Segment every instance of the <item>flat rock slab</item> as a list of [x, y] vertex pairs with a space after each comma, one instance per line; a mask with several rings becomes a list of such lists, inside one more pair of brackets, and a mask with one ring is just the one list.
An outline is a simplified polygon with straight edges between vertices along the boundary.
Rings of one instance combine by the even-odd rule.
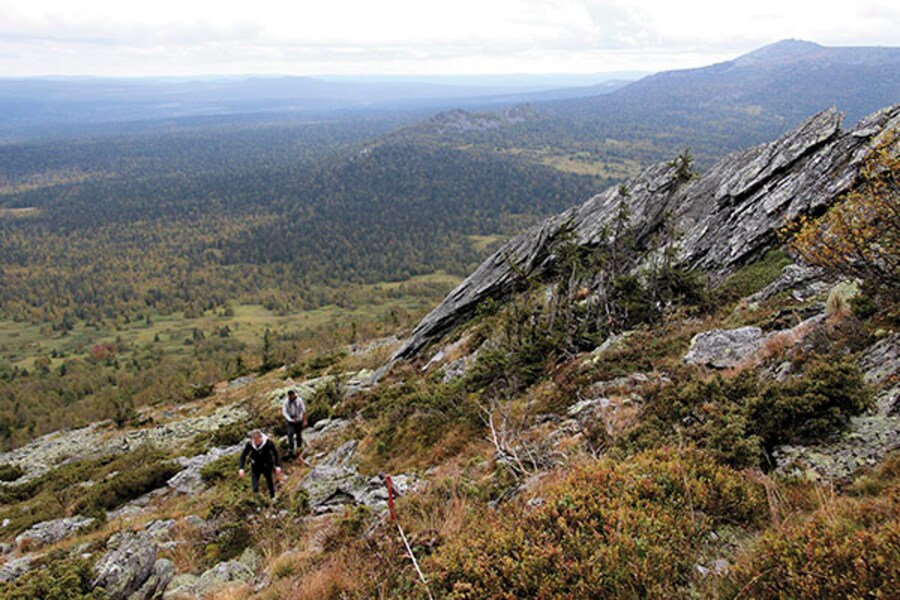
[[39, 523], [18, 535], [15, 539], [16, 548], [21, 548], [28, 545], [34, 548], [52, 544], [63, 540], [77, 533], [79, 529], [91, 525], [96, 519], [77, 516], [74, 517], [63, 518]]
[[208, 415], [189, 418], [152, 427], [112, 435], [99, 424], [77, 429], [51, 433], [36, 439], [24, 446], [5, 453], [0, 453], [0, 464], [7, 463], [20, 466], [26, 473], [14, 483], [20, 484], [38, 477], [56, 467], [74, 461], [127, 452], [146, 446], [162, 449], [175, 448], [199, 435], [245, 419], [247, 414], [241, 406], [235, 404], [220, 408]]
[[843, 479], [853, 474], [859, 469], [876, 465], [889, 452], [900, 447], [900, 417], [863, 416], [852, 418], [849, 427], [841, 434], [831, 439], [818, 444], [803, 446], [799, 445], [781, 446], [774, 453], [777, 465], [776, 472], [793, 475], [805, 475], [830, 479]]
[[35, 557], [31, 554], [5, 562], [0, 568], [0, 582], [9, 582], [17, 579], [31, 570]]
[[759, 351], [766, 337], [759, 327], [748, 326], [736, 329], [726, 330], [718, 329], [698, 334], [693, 338], [689, 352], [684, 356], [684, 361], [690, 364], [711, 366], [718, 369], [732, 368]]

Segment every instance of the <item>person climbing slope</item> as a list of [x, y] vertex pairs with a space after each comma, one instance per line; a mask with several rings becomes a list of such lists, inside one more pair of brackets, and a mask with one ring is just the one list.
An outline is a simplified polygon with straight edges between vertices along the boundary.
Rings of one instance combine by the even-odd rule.
[[299, 451], [302, 445], [302, 429], [308, 426], [308, 417], [305, 403], [297, 394], [294, 390], [289, 390], [282, 406], [282, 412], [286, 421], [288, 436], [288, 440], [290, 451], [295, 455], [299, 456]]
[[275, 499], [275, 483], [274, 478], [276, 474], [280, 475], [281, 471], [279, 454], [273, 441], [259, 430], [254, 430], [249, 433], [249, 438], [240, 456], [239, 467], [239, 476], [243, 478], [245, 474], [244, 467], [248, 457], [250, 461], [252, 489], [254, 493], [258, 492], [260, 475], [265, 477], [269, 492], [270, 498]]

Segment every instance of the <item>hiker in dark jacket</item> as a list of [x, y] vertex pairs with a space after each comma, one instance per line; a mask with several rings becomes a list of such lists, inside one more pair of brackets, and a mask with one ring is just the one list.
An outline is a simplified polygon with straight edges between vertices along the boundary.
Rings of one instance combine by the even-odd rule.
[[282, 412], [286, 422], [289, 446], [292, 453], [298, 456], [302, 441], [302, 429], [308, 426], [308, 417], [305, 402], [299, 397], [294, 390], [289, 390], [287, 396], [283, 401]]
[[276, 445], [267, 436], [258, 430], [250, 432], [250, 437], [241, 454], [239, 465], [239, 477], [245, 476], [244, 466], [248, 456], [250, 460], [252, 489], [254, 493], [258, 492], [260, 474], [265, 477], [270, 497], [274, 499], [275, 493], [274, 475], [281, 473], [280, 460]]

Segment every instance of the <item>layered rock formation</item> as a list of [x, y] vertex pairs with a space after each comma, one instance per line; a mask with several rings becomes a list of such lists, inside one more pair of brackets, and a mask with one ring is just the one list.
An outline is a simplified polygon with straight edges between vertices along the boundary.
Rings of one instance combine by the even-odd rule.
[[[834, 108], [820, 113], [774, 142], [733, 154], [720, 161], [706, 175], [690, 181], [679, 181], [675, 165], [666, 163], [651, 167], [627, 183], [630, 218], [638, 246], [647, 248], [652, 237], [668, 224], [683, 236], [678, 250], [685, 265], [706, 270], [717, 281], [740, 265], [762, 254], [772, 243], [785, 220], [822, 210], [851, 188], [870, 149], [881, 140], [885, 132], [900, 127], [900, 104], [870, 115], [849, 131], [840, 130], [841, 116]], [[501, 298], [515, 290], [525, 277], [539, 277], [554, 266], [554, 241], [567, 232], [576, 244], [590, 248], [602, 242], [622, 200], [620, 188], [614, 187], [512, 239], [482, 264], [415, 328], [411, 336], [394, 355], [394, 360], [412, 358], [423, 348], [471, 317], [479, 303], [488, 298]]]

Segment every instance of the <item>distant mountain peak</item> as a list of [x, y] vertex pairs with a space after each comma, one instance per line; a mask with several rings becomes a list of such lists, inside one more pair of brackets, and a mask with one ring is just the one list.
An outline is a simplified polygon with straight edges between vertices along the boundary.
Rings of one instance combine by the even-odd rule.
[[733, 65], [741, 67], [790, 62], [804, 59], [827, 50], [827, 48], [816, 43], [804, 40], [786, 39], [759, 48], [741, 56], [734, 60]]

